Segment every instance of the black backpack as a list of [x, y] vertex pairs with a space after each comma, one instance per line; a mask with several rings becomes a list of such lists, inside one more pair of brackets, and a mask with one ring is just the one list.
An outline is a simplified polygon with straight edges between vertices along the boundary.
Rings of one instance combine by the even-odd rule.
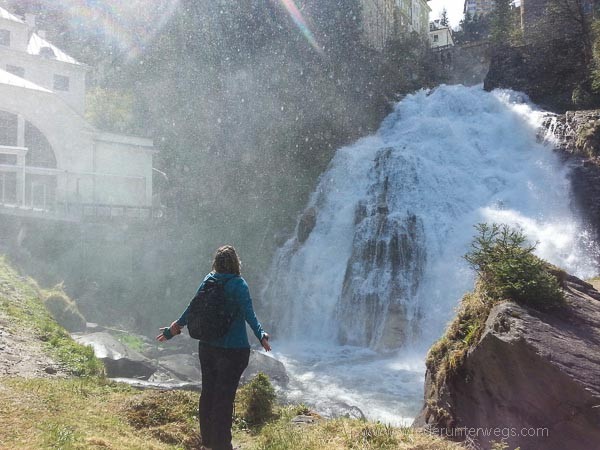
[[222, 281], [210, 277], [204, 283], [202, 287], [191, 301], [188, 316], [188, 322], [187, 326], [190, 337], [204, 341], [209, 341], [223, 337], [229, 330], [237, 315], [237, 309], [235, 304], [228, 300], [225, 291], [225, 286], [232, 278]]

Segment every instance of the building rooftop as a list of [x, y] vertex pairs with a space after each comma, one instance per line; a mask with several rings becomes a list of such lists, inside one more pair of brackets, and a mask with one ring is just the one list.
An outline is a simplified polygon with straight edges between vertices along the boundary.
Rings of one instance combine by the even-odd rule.
[[4, 19], [24, 24], [25, 23], [23, 20], [4, 9], [5, 8], [0, 7], [0, 19]]
[[0, 70], [0, 84], [3, 84], [22, 88], [34, 90], [51, 93], [52, 91], [49, 90], [29, 81], [10, 73], [1, 69]]
[[71, 64], [83, 66], [83, 65], [73, 58], [34, 32], [31, 35], [28, 45], [27, 52], [32, 55], [44, 57]]

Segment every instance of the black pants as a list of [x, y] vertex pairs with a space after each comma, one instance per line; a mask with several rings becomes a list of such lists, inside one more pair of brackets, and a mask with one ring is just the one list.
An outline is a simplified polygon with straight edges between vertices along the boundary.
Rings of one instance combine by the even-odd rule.
[[199, 418], [202, 441], [203, 445], [214, 450], [232, 450], [231, 433], [233, 406], [236, 392], [240, 378], [249, 361], [250, 349], [228, 349], [209, 346], [201, 343], [199, 347], [199, 354], [202, 376], [202, 387], [199, 405]]

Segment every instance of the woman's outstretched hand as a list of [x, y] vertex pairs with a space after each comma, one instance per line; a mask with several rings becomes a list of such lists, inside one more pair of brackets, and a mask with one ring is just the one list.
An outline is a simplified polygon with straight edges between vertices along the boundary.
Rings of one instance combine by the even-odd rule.
[[[181, 326], [175, 321], [170, 325], [169, 329], [172, 336], [177, 336], [175, 335], [181, 334]], [[168, 340], [168, 338], [161, 332], [157, 337], [156, 335], [156, 340], [161, 341], [159, 342], [164, 342]]]
[[269, 334], [265, 333], [263, 339], [262, 337], [261, 343], [265, 351], [267, 351], [267, 352], [271, 351], [271, 347], [269, 343]]
[[161, 332], [160, 334], [156, 336], [156, 340], [160, 342], [164, 342], [168, 340], [166, 336]]

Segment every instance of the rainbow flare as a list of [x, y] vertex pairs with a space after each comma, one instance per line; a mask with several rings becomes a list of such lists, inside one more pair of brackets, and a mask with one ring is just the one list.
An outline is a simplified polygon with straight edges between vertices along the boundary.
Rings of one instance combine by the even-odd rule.
[[320, 53], [324, 52], [322, 48], [318, 43], [313, 33], [309, 27], [305, 19], [293, 0], [280, 0], [281, 3], [285, 8], [295, 24], [313, 48], [317, 50]]
[[[62, 5], [70, 16], [73, 24], [82, 28], [88, 33], [94, 34], [110, 41], [127, 54], [128, 58], [134, 58], [140, 55], [148, 44], [164, 26], [178, 5], [180, 0], [132, 0], [125, 2], [118, 0], [61, 0]], [[51, 3], [56, 0], [45, 0]]]

